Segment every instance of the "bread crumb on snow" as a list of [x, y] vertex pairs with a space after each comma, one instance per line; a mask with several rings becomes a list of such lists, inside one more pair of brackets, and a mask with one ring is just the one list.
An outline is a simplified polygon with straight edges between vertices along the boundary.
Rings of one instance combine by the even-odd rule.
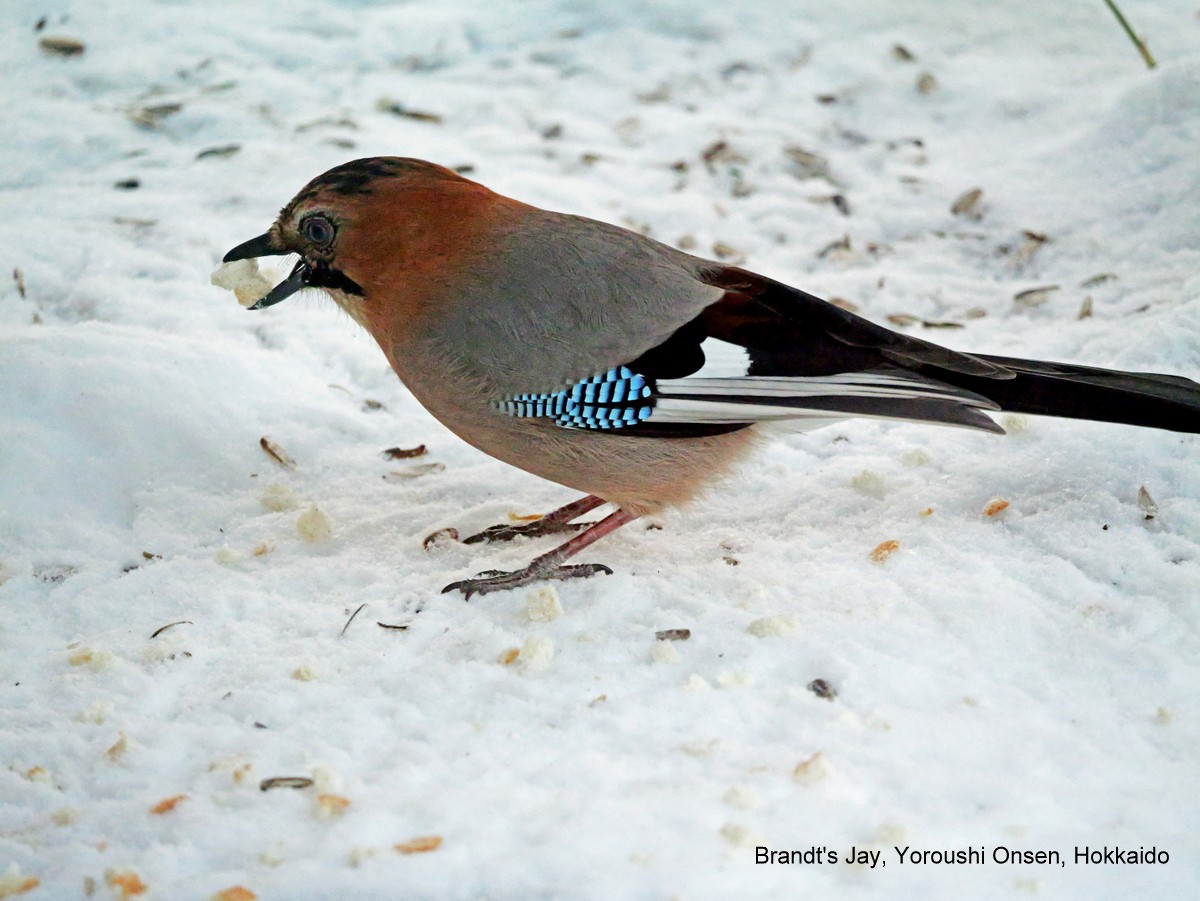
[[758, 833], [737, 823], [728, 823], [720, 828], [720, 835], [733, 846], [740, 848], [753, 848], [766, 845], [766, 840]]
[[211, 897], [211, 901], [255, 901], [258, 897], [254, 892], [240, 885], [236, 885], [218, 892]]
[[793, 771], [793, 777], [797, 782], [807, 785], [813, 785], [831, 776], [834, 772], [832, 767], [824, 753], [818, 752], [797, 764]]
[[564, 611], [554, 585], [544, 584], [536, 587], [526, 596], [526, 608], [528, 619], [532, 622], [549, 622], [561, 617]]
[[555, 648], [552, 640], [545, 636], [535, 634], [528, 636], [520, 653], [520, 659], [525, 672], [539, 672], [548, 668], [555, 654]]
[[663, 664], [677, 664], [681, 661], [681, 657], [675, 642], [669, 641], [656, 640], [651, 647], [651, 657], [653, 661]]
[[782, 636], [796, 632], [799, 627], [799, 619], [795, 614], [787, 613], [757, 619], [748, 624], [746, 631], [756, 637]]
[[762, 799], [753, 789], [741, 784], [735, 784], [726, 791], [722, 798], [724, 802], [734, 807], [745, 810], [751, 810], [758, 809], [762, 804]]
[[24, 875], [16, 863], [11, 863], [0, 878], [0, 898], [9, 898], [29, 892], [36, 888], [40, 885], [40, 881], [37, 877]]
[[851, 478], [850, 485], [855, 491], [861, 494], [878, 499], [883, 498], [886, 493], [886, 486], [883, 478], [878, 474], [870, 470], [864, 470]]
[[300, 515], [296, 524], [297, 532], [303, 540], [314, 543], [327, 541], [331, 537], [332, 531], [332, 525], [328, 516], [314, 504], [307, 511]]
[[300, 503], [299, 499], [290, 486], [282, 483], [271, 483], [264, 488], [260, 500], [262, 508], [269, 512], [285, 512], [296, 508]]

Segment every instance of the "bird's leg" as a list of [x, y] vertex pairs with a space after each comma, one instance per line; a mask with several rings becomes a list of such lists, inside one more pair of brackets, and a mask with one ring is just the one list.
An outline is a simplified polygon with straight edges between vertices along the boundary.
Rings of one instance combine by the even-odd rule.
[[[443, 593], [458, 589], [469, 599], [473, 595], [521, 587], [541, 580], [557, 580], [586, 577], [601, 572], [611, 574], [613, 570], [601, 564], [581, 564], [563, 565], [563, 561], [637, 517], [619, 509], [554, 549], [536, 558], [526, 568], [512, 572], [488, 571], [470, 579], [461, 580], [444, 587]], [[597, 499], [589, 497], [575, 503], [583, 504]]]
[[470, 543], [507, 541], [522, 536], [534, 537], [571, 531], [577, 531], [586, 527], [588, 523], [573, 523], [574, 519], [604, 504], [604, 500], [594, 495], [589, 495], [551, 512], [532, 522], [519, 525], [502, 524], [490, 527], [479, 533], [465, 539], [463, 543]]

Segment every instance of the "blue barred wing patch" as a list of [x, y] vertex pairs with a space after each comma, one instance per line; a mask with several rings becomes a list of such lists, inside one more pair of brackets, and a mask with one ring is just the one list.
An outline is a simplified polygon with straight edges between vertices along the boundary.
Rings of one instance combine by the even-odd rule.
[[569, 428], [596, 429], [619, 429], [645, 421], [651, 416], [654, 403], [652, 390], [644, 377], [625, 366], [619, 366], [600, 374], [583, 379], [559, 391], [518, 394], [497, 403], [499, 409], [517, 418], [553, 418], [556, 425]]

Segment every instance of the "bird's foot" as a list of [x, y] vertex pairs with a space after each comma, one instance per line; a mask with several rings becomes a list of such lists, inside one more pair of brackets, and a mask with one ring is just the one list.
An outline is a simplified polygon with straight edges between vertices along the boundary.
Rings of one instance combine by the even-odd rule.
[[519, 537], [537, 537], [552, 534], [579, 531], [593, 524], [549, 521], [545, 517], [536, 521], [518, 525], [500, 524], [488, 528], [463, 540], [465, 544], [509, 541]]
[[472, 578], [458, 581], [446, 586], [441, 593], [446, 593], [456, 590], [462, 591], [468, 601], [473, 594], [483, 594], [526, 586], [540, 581], [585, 578], [598, 573], [612, 574], [612, 569], [602, 564], [579, 564], [552, 566], [539, 566], [536, 561], [523, 569], [510, 572], [491, 570], [483, 572]]

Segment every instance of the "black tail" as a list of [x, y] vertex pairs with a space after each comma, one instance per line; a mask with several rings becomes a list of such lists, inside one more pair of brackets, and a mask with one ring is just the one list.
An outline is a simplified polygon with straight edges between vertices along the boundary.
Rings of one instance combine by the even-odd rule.
[[1069, 418], [1122, 423], [1188, 433], [1200, 433], [1200, 384], [1184, 377], [1151, 373], [1124, 372], [1076, 365], [973, 354], [972, 356], [1016, 372], [1015, 379], [1000, 379], [941, 372], [937, 374], [943, 380], [978, 393], [996, 402], [1004, 411]]

